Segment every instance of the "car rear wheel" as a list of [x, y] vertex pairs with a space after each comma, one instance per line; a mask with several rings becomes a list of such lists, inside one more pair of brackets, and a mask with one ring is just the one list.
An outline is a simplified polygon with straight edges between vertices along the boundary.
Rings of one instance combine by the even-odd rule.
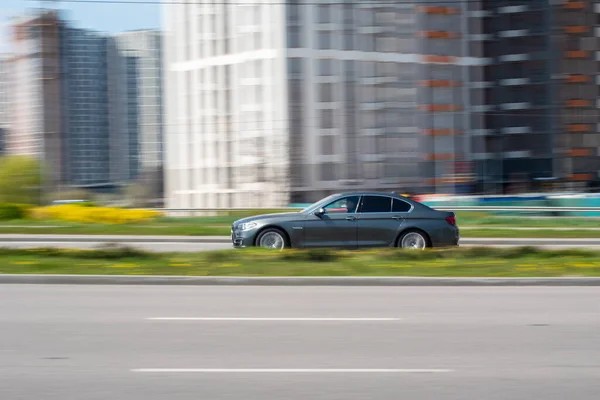
[[424, 234], [418, 231], [408, 231], [403, 234], [398, 241], [398, 247], [406, 249], [423, 250], [428, 247], [428, 241]]
[[283, 250], [287, 245], [285, 236], [282, 232], [277, 229], [267, 229], [261, 233], [257, 239], [257, 243], [258, 247], [269, 249], [279, 250]]

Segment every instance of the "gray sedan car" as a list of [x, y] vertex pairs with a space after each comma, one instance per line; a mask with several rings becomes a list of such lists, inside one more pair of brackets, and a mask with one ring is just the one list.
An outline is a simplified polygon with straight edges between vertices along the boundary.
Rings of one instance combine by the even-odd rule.
[[351, 249], [361, 248], [392, 247], [423, 249], [430, 247], [452, 247], [458, 245], [459, 233], [454, 213], [435, 210], [414, 200], [393, 194], [374, 192], [336, 194], [325, 198], [298, 212], [260, 215], [235, 221], [231, 230], [233, 246], [237, 248], [252, 247], [259, 247], [275, 249], [294, 248], [310, 248], [325, 247]]

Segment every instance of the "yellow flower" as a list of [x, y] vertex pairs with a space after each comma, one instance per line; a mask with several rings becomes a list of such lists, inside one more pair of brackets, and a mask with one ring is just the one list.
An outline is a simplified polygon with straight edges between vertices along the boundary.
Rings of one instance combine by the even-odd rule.
[[119, 224], [144, 221], [156, 218], [163, 214], [150, 210], [145, 210], [125, 209], [105, 207], [85, 207], [78, 205], [68, 205], [58, 205], [34, 208], [31, 212], [31, 218], [36, 219], [47, 219], [62, 220], [74, 222], [90, 223]]
[[138, 266], [135, 264], [126, 263], [122, 263], [120, 264], [114, 264], [109, 266], [109, 268], [134, 268]]

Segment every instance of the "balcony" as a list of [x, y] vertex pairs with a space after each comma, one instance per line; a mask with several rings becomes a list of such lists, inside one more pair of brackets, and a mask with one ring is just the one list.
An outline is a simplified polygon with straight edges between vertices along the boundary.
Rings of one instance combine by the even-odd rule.
[[591, 130], [591, 125], [589, 124], [570, 124], [565, 127], [568, 132], [579, 132], [579, 133], [592, 131]]
[[[564, 3], [563, 2], [563, 6], [565, 9], [574, 10], [581, 10], [585, 9], [586, 3], [585, 1], [577, 1], [571, 0]], [[594, 5], [598, 6], [599, 2]]]
[[423, 132], [422, 133], [427, 136], [451, 136], [455, 135], [459, 133], [457, 130], [451, 129], [425, 129], [421, 131]]
[[501, 38], [509, 38], [520, 37], [529, 36], [530, 34], [530, 30], [528, 29], [516, 29], [514, 30], [507, 30], [498, 32], [498, 36]]
[[529, 102], [516, 102], [512, 103], [505, 103], [500, 105], [501, 110], [520, 110], [527, 109], [531, 108], [531, 103]]
[[584, 25], [575, 25], [571, 26], [567, 26], [564, 28], [565, 32], [565, 33], [574, 35], [588, 33], [589, 31], [589, 27]]
[[494, 83], [490, 81], [481, 81], [477, 82], [472, 82], [469, 86], [472, 88], [478, 89], [482, 89], [489, 88], [494, 86]]
[[[590, 81], [590, 77], [586, 75], [578, 74], [571, 74], [573, 75], [569, 75], [565, 76], [565, 81], [568, 83], [586, 83]], [[598, 82], [600, 82], [600, 75], [597, 76]]]
[[527, 78], [513, 78], [511, 79], [503, 79], [499, 81], [499, 84], [503, 86], [519, 86], [526, 85], [530, 83], [531, 83], [531, 79]]
[[424, 38], [431, 39], [452, 39], [460, 37], [460, 36], [457, 32], [447, 31], [419, 31], [418, 33], [417, 31], [417, 36]]
[[375, 101], [371, 102], [364, 102], [360, 104], [360, 109], [364, 111], [374, 111], [381, 110], [386, 108], [386, 102], [382, 101]]
[[495, 37], [491, 34], [471, 34], [470, 36], [469, 34], [469, 39], [476, 42], [479, 41], [484, 41], [491, 40]]
[[591, 100], [583, 99], [572, 99], [567, 101], [566, 106], [572, 108], [580, 108], [593, 106]]
[[423, 104], [418, 106], [421, 111], [432, 112], [453, 112], [458, 111], [462, 108], [458, 105], [454, 104]]
[[386, 131], [386, 128], [364, 128], [362, 129], [361, 130], [361, 136], [373, 137], [376, 136], [381, 136], [385, 135]]
[[441, 55], [423, 55], [422, 57], [422, 61], [426, 63], [439, 64], [452, 64], [457, 63], [459, 59], [458, 57]]
[[418, 11], [425, 14], [442, 15], [453, 15], [460, 14], [461, 10], [460, 9], [455, 7], [433, 6], [419, 6]]
[[398, 81], [398, 78], [394, 77], [363, 77], [365, 78], [360, 78], [360, 83], [364, 85], [377, 85], [390, 83], [394, 83]]
[[471, 136], [487, 136], [494, 135], [495, 131], [496, 130], [490, 129], [475, 129], [470, 131]]
[[524, 134], [531, 133], [532, 131], [530, 127], [526, 126], [523, 126], [519, 127], [511, 127], [503, 128], [502, 131], [503, 134], [511, 135], [512, 134]]
[[574, 157], [581, 157], [592, 156], [593, 153], [591, 148], [574, 148], [569, 151], [569, 156]]
[[358, 33], [366, 35], [376, 34], [383, 33], [387, 31], [386, 27], [374, 25], [375, 26], [362, 26], [358, 28]]
[[503, 55], [498, 58], [500, 62], [517, 62], [526, 61], [531, 59], [531, 55], [528, 53], [523, 53], [519, 54], [513, 54]]
[[500, 14], [510, 14], [526, 12], [530, 9], [528, 5], [524, 4], [525, 5], [506, 6], [497, 8], [497, 12]]
[[454, 87], [461, 86], [461, 82], [460, 81], [450, 80], [421, 80], [420, 82], [419, 80], [419, 85], [423, 87]]
[[509, 159], [528, 158], [532, 156], [531, 151], [510, 151], [508, 152], [504, 152], [504, 157]]

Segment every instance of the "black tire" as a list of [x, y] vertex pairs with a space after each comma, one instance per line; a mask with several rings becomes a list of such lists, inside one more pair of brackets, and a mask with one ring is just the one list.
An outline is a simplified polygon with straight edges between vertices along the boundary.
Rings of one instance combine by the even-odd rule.
[[289, 240], [286, 233], [280, 229], [274, 228], [268, 228], [258, 234], [255, 245], [256, 247], [267, 248], [275, 250], [282, 250], [290, 247]]
[[424, 250], [431, 247], [431, 243], [430, 239], [426, 233], [420, 230], [416, 229], [411, 229], [402, 233], [396, 242], [396, 246], [399, 248], [420, 250]]

